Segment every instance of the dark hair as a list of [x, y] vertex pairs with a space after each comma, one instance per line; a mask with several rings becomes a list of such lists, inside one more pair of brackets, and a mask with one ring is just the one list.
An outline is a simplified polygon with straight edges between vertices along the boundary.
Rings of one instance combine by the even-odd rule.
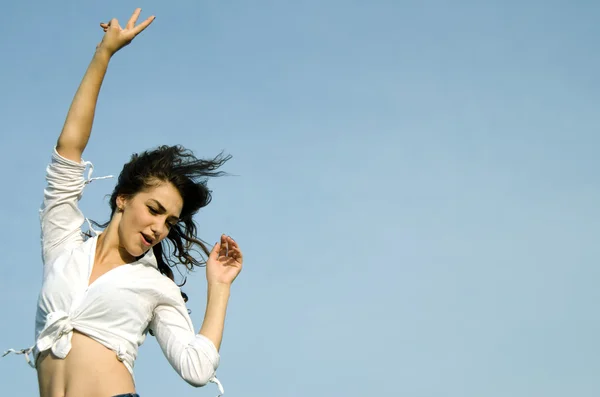
[[[230, 159], [230, 155], [225, 156], [221, 153], [211, 160], [197, 159], [192, 152], [179, 145], [173, 146], [164, 145], [152, 150], [145, 151], [140, 154], [133, 154], [130, 161], [124, 165], [110, 199], [111, 219], [117, 209], [116, 201], [118, 196], [129, 198], [144, 190], [164, 182], [169, 182], [177, 189], [183, 200], [183, 206], [178, 223], [170, 228], [167, 238], [153, 247], [158, 266], [158, 270], [175, 282], [172, 268], [180, 264], [185, 266], [188, 271], [193, 270], [194, 266], [203, 266], [206, 262], [202, 254], [207, 257], [210, 252], [203, 241], [196, 236], [197, 227], [192, 217], [202, 208], [209, 204], [211, 200], [211, 192], [207, 187], [207, 178], [226, 175], [217, 169]], [[196, 248], [201, 248], [200, 260], [193, 256], [192, 252], [197, 252]], [[182, 292], [183, 299], [187, 302], [187, 295]], [[107, 227], [110, 221], [98, 226]], [[185, 277], [183, 283], [178, 286], [185, 284]]]

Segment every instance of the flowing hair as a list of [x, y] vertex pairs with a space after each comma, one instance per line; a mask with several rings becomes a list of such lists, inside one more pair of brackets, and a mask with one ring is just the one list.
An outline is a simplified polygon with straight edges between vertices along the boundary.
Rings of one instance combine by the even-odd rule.
[[[231, 159], [231, 155], [224, 156], [222, 152], [212, 159], [197, 159], [192, 152], [179, 145], [171, 146], [164, 145], [152, 150], [145, 151], [140, 154], [133, 154], [130, 161], [124, 165], [110, 199], [111, 219], [117, 209], [117, 197], [121, 196], [127, 199], [131, 198], [138, 193], [166, 182], [172, 184], [180, 194], [183, 200], [183, 207], [177, 224], [171, 227], [167, 237], [153, 248], [159, 271], [175, 282], [172, 268], [182, 265], [189, 271], [193, 270], [194, 266], [203, 266], [210, 252], [204, 241], [197, 237], [197, 226], [192, 217], [202, 208], [209, 204], [211, 200], [211, 192], [207, 186], [207, 178], [227, 175], [223, 172], [218, 170], [225, 162]], [[107, 227], [110, 221], [103, 224], [94, 223], [103, 228]], [[188, 298], [186, 294], [182, 292], [183, 299], [187, 302]], [[183, 281], [179, 286], [185, 285], [185, 276]], [[199, 259], [192, 254], [199, 253]]]

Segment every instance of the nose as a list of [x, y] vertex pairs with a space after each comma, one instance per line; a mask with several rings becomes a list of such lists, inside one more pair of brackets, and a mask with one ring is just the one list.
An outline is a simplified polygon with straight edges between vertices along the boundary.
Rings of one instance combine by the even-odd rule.
[[166, 226], [163, 221], [163, 223], [155, 222], [151, 227], [152, 233], [154, 234], [154, 238], [157, 239], [161, 237], [164, 233], [166, 228]]

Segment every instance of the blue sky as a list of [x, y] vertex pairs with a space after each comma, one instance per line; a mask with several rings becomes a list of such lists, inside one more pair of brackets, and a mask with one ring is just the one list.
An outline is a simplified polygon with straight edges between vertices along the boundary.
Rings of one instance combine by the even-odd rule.
[[[100, 96], [93, 136], [83, 158], [94, 163], [96, 176], [118, 173], [131, 154], [161, 144], [181, 144], [208, 158], [222, 150], [235, 156], [225, 167], [233, 176], [212, 181], [213, 202], [198, 215], [200, 236], [215, 242], [221, 232], [231, 234], [245, 251], [246, 267], [233, 286], [218, 374], [229, 397], [279, 396], [544, 397], [600, 395], [597, 303], [600, 299], [599, 236], [600, 62], [600, 3], [589, 1], [315, 1], [182, 1], [174, 2], [109, 0], [88, 5], [73, 1], [7, 2], [0, 27], [0, 107], [3, 187], [0, 203], [3, 262], [0, 283], [1, 350], [33, 345], [35, 304], [41, 281], [38, 210], [44, 185], [44, 170], [71, 100], [102, 33], [98, 23], [116, 17], [125, 22], [135, 7], [143, 7], [142, 16], [157, 15], [155, 23], [113, 59]], [[141, 396], [216, 396], [216, 387], [191, 388], [171, 368], [151, 336], [141, 348], [134, 372]], [[20, 356], [0, 359], [0, 381], [5, 395], [37, 395], [36, 375]], [[90, 184], [80, 205], [88, 217], [104, 222], [109, 212], [106, 196], [113, 190], [114, 179]], [[200, 328], [205, 302], [205, 279], [201, 268], [186, 283], [195, 327]]]

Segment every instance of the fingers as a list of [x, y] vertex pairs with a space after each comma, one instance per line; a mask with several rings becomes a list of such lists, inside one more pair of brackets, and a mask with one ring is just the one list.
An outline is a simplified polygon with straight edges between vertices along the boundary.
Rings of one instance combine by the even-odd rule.
[[112, 18], [108, 23], [103, 23], [105, 22], [100, 23], [100, 25], [103, 29], [105, 33], [106, 32], [110, 26], [120, 29], [121, 29], [118, 21], [116, 18]]
[[237, 247], [231, 247], [230, 245], [228, 249], [226, 249], [224, 244], [220, 244], [221, 246], [219, 250], [219, 258], [230, 258], [235, 260], [241, 263], [243, 259], [243, 256], [241, 250]]
[[120, 30], [121, 30], [120, 24], [119, 23], [117, 19], [118, 18], [113, 18], [107, 23], [108, 27], [112, 27], [117, 29]]
[[[128, 21], [125, 27], [126, 30], [130, 30], [133, 34], [135, 36], [142, 32], [145, 29], [155, 20], [155, 16], [151, 16], [137, 26], [135, 26], [141, 12], [141, 8], [137, 8], [132, 15]], [[108, 28], [112, 26], [117, 28], [121, 30], [117, 19], [113, 18], [107, 23], [102, 22], [100, 25], [104, 32], [107, 32]]]
[[155, 17], [156, 16], [151, 16], [134, 28], [133, 27], [133, 31], [134, 35], [138, 35], [140, 33], [145, 29], [154, 21]]
[[131, 29], [135, 27], [135, 24], [137, 21], [141, 12], [141, 8], [136, 8], [129, 20], [126, 26], [126, 29]]
[[223, 234], [221, 237], [221, 241], [218, 243], [219, 247], [217, 248], [218, 252], [218, 258], [230, 258], [234, 260], [240, 264], [243, 262], [243, 256], [238, 244], [229, 236]]
[[216, 260], [219, 256], [221, 245], [218, 241], [213, 247], [210, 253], [209, 254], [209, 258]]
[[237, 243], [234, 239], [230, 237], [230, 249], [231, 247], [239, 249], [239, 247]]
[[240, 249], [236, 246], [237, 247], [230, 248], [229, 253], [229, 257], [233, 258], [236, 261], [241, 264], [243, 261], [243, 255]]
[[219, 256], [223, 256], [227, 257], [228, 256], [229, 246], [229, 242], [230, 238], [227, 236], [223, 234], [221, 237], [219, 253]]
[[233, 239], [232, 238], [223, 234], [221, 237], [220, 242], [216, 243], [214, 247], [213, 246], [213, 251], [215, 251], [218, 253], [218, 257], [226, 257], [230, 256], [229, 253], [231, 252], [231, 248], [234, 243]]

